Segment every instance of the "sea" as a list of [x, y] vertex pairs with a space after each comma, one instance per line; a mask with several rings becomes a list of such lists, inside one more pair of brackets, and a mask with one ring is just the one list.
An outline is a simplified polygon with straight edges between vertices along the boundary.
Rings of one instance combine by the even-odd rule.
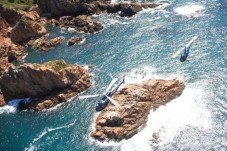
[[[90, 133], [95, 130], [95, 121], [99, 113], [94, 110], [99, 98], [79, 99], [76, 95], [67, 102], [50, 109], [39, 112], [29, 111], [19, 111], [13, 106], [8, 105], [0, 108], [0, 151], [227, 151], [227, 145], [227, 0], [158, 0], [154, 1], [163, 5], [153, 9], [145, 9], [131, 17], [120, 17], [116, 14], [107, 14], [95, 15], [91, 17], [103, 24], [104, 30], [94, 34], [78, 33], [72, 29], [66, 30], [46, 25], [51, 34], [49, 38], [64, 36], [66, 41], [50, 51], [43, 53], [38, 50], [27, 49], [28, 54], [22, 63], [43, 63], [52, 60], [63, 59], [69, 63], [83, 65], [92, 76], [92, 86], [79, 96], [104, 93], [113, 78], [121, 79], [125, 74], [127, 83], [139, 83], [147, 79], [176, 79], [185, 83], [185, 89], [181, 95], [164, 106], [159, 107], [156, 111], [151, 110], [148, 117], [147, 125], [140, 132], [129, 139], [118, 142], [114, 141], [100, 142], [90, 137]], [[189, 56], [185, 62], [180, 62], [179, 57], [175, 58], [170, 57], [189, 42], [194, 35], [199, 37], [192, 45]], [[71, 47], [67, 46], [67, 41], [74, 36], [82, 37], [86, 40], [82, 43]], [[118, 3], [122, 2], [129, 3], [151, 3], [147, 0], [122, 1], [115, 0], [111, 3]], [[158, 135], [157, 143], [152, 141], [154, 134]], [[86, 68], [90, 65], [94, 65], [93, 69]]]

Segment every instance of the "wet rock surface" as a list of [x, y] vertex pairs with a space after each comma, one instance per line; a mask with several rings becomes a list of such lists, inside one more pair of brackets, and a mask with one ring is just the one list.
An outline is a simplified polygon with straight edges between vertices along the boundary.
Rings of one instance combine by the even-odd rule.
[[[79, 32], [92, 33], [98, 32], [102, 30], [103, 28], [103, 26], [99, 23], [96, 21], [92, 19], [88, 16], [84, 15], [81, 15], [76, 17], [68, 16], [64, 16], [60, 18], [59, 18], [58, 22], [59, 22], [58, 24], [63, 28], [72, 28]], [[55, 24], [56, 26], [56, 21]]]
[[47, 36], [40, 38], [38, 42], [36, 43], [34, 43], [33, 48], [38, 49], [40, 49], [40, 51], [44, 52], [49, 50], [61, 44], [65, 39], [64, 37], [58, 37], [51, 39], [47, 40], [46, 38], [48, 35]]
[[61, 60], [57, 60], [41, 64], [26, 64], [19, 66], [21, 67], [15, 68], [11, 67], [6, 74], [4, 74], [0, 80], [0, 84], [4, 98], [7, 104], [12, 99], [32, 98], [32, 101], [26, 105], [22, 103], [23, 108], [36, 110], [41, 111], [39, 110], [47, 109], [53, 107], [62, 102], [66, 102], [70, 98], [87, 89], [91, 85], [90, 76], [87, 72], [82, 66], [78, 65], [68, 65], [65, 61]]
[[181, 94], [185, 87], [183, 83], [176, 80], [167, 80], [155, 79], [147, 80], [140, 84], [127, 84], [112, 97], [118, 104], [117, 106], [113, 106], [110, 102], [108, 105], [99, 115], [96, 120], [95, 131], [91, 132], [91, 136], [101, 141], [112, 140], [120, 141], [121, 140], [130, 138], [139, 132], [142, 127], [146, 126], [146, 124], [150, 110], [154, 110], [160, 106], [164, 105]]
[[68, 42], [68, 46], [71, 46], [81, 43], [84, 39], [80, 37], [74, 37], [70, 38], [70, 40]]

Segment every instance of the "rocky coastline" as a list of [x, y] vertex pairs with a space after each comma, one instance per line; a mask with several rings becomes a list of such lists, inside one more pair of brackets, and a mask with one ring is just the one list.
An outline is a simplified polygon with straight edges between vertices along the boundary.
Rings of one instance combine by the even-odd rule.
[[[27, 54], [24, 48], [30, 46], [34, 49], [38, 49], [43, 53], [59, 45], [65, 41], [65, 37], [56, 37], [48, 40], [49, 34], [45, 27], [45, 23], [49, 22], [54, 26], [58, 26], [65, 29], [73, 29], [78, 32], [90, 33], [92, 34], [102, 31], [104, 27], [89, 16], [94, 14], [109, 13], [115, 13], [122, 17], [131, 17], [143, 9], [150, 8], [156, 8], [161, 4], [133, 4], [125, 3], [113, 4], [108, 1], [101, 0], [91, 1], [37, 0], [38, 6], [27, 11], [15, 10], [4, 7], [0, 4], [0, 39], [1, 37], [0, 46], [0, 107], [5, 105], [15, 99], [20, 99], [29, 98], [29, 101], [20, 101], [18, 108], [22, 110], [26, 109], [38, 111], [51, 108], [60, 103], [65, 102], [79, 93], [84, 91], [91, 86], [91, 77], [84, 67], [76, 64], [72, 65], [68, 64], [63, 60], [58, 60], [52, 61], [42, 64], [25, 64], [15, 67], [13, 63], [18, 62]], [[140, 84], [127, 84], [112, 97], [119, 104], [115, 106], [110, 103], [98, 116], [95, 122], [95, 128], [90, 136], [100, 141], [108, 141], [110, 140], [119, 141], [130, 138], [139, 132], [142, 127], [146, 126], [150, 110], [154, 110], [181, 95], [185, 87], [183, 83], [177, 80], [150, 79], [145, 81]], [[80, 37], [71, 37], [67, 43], [69, 47], [80, 43], [85, 40]]]
[[138, 84], [127, 84], [112, 97], [117, 103], [118, 105], [114, 106], [113, 104], [109, 103], [107, 107], [99, 114], [95, 122], [95, 130], [91, 134], [92, 137], [101, 141], [110, 141], [108, 140], [120, 141], [123, 139], [129, 139], [140, 131], [146, 124], [150, 110], [156, 110], [159, 106], [164, 105], [169, 102], [173, 99], [181, 95], [185, 87], [183, 83], [177, 80], [150, 79]]
[[19, 107], [21, 109], [26, 109], [39, 111], [53, 107], [60, 103], [65, 102], [72, 97], [85, 90], [91, 86], [91, 82], [89, 73], [81, 66], [76, 64], [72, 65], [68, 64], [63, 60], [56, 60], [52, 61], [42, 64], [25, 64], [18, 67], [10, 67], [8, 71], [3, 75], [0, 81], [1, 88], [4, 99], [6, 103], [12, 100], [17, 99], [30, 98], [32, 102], [20, 102]]
[[[54, 26], [59, 26], [63, 28], [72, 28], [79, 32], [90, 33], [95, 33], [99, 32], [104, 29], [101, 24], [90, 18], [90, 16], [94, 14], [107, 13], [116, 13], [123, 17], [131, 17], [144, 8], [155, 8], [161, 4], [150, 3], [152, 4], [129, 4], [125, 3], [113, 4], [109, 1], [99, 0], [83, 1], [73, 1], [51, 0], [48, 1], [44, 0], [38, 0], [37, 2], [38, 6], [33, 6], [26, 11], [12, 9], [4, 6], [0, 4], [0, 39], [1, 37], [0, 46], [0, 77], [10, 68], [14, 68], [14, 62], [18, 62], [22, 60], [27, 54], [24, 50], [28, 45], [35, 49], [39, 49], [43, 52], [47, 51], [56, 46], [60, 44], [64, 41], [64, 37], [56, 37], [50, 40], [46, 40], [49, 34], [45, 27], [46, 22], [50, 22]], [[3, 96], [0, 90], [0, 106], [4, 106], [6, 103]], [[79, 37], [70, 40], [69, 45], [79, 42], [82, 39]]]

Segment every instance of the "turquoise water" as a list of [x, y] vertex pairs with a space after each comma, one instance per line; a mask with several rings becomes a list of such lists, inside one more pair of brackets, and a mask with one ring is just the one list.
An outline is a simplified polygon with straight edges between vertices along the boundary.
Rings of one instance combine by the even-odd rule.
[[[200, 1], [196, 0], [180, 0], [178, 1], [162, 1], [165, 5], [159, 9], [155, 10], [144, 10], [131, 18], [121, 18], [115, 15], [109, 15], [105, 14], [93, 17], [101, 22], [106, 27], [103, 31], [94, 35], [89, 34], [77, 33], [70, 31], [62, 31], [58, 28], [53, 28], [49, 27], [52, 37], [59, 36], [64, 36], [67, 40], [73, 36], [78, 36], [83, 37], [87, 40], [82, 44], [78, 46], [68, 47], [65, 43], [45, 53], [41, 53], [36, 50], [29, 50], [29, 55], [25, 58], [24, 62], [35, 63], [41, 63], [55, 59], [64, 59], [70, 63], [76, 63], [84, 65], [93, 64], [96, 69], [89, 71], [93, 76], [93, 86], [83, 94], [91, 94], [102, 93], [113, 77], [121, 77], [126, 74], [126, 83], [141, 82], [143, 77], [146, 79], [151, 78], [178, 79], [184, 82], [186, 87], [181, 96], [165, 106], [161, 107], [155, 112], [151, 111], [147, 125], [141, 132], [130, 139], [119, 142], [110, 142], [100, 143], [93, 139], [89, 135], [94, 128], [94, 124], [95, 118], [99, 115], [95, 111], [95, 106], [98, 99], [92, 98], [93, 99], [80, 100], [76, 98], [51, 110], [39, 112], [29, 112], [27, 111], [19, 112], [9, 107], [0, 108], [0, 151], [41, 150], [45, 151], [51, 150], [90, 151], [105, 151], [114, 150], [118, 151], [165, 150], [171, 151], [180, 150], [211, 150], [224, 151], [227, 147], [227, 104], [227, 41], [227, 0], [221, 0]], [[171, 58], [171, 55], [190, 41], [194, 34], [199, 37], [193, 45], [187, 61], [182, 63], [177, 59]], [[154, 132], [159, 133], [160, 143], [154, 144], [150, 141]]]

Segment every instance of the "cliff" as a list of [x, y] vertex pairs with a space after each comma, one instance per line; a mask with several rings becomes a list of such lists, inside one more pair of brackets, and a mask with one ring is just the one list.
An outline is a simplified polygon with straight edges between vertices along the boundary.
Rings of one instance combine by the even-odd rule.
[[121, 11], [120, 16], [125, 16], [129, 17], [136, 14], [138, 12], [142, 10], [142, 8], [154, 8], [160, 5], [161, 4], [150, 3], [152, 4], [134, 4], [123, 3], [115, 4], [111, 4], [110, 1], [100, 0], [47, 0], [38, 0], [38, 2], [37, 3], [42, 13], [42, 15], [52, 18], [57, 18], [63, 16], [71, 16], [86, 15], [99, 14], [103, 12], [112, 13], [116, 13]]
[[113, 106], [110, 102], [108, 105], [100, 114], [96, 120], [95, 131], [91, 132], [91, 136], [101, 141], [108, 140], [114, 140], [119, 141], [123, 139], [127, 139], [130, 138], [140, 131], [141, 127], [146, 126], [146, 124], [150, 110], [154, 110], [160, 106], [164, 105], [181, 94], [184, 89], [184, 84], [176, 80], [163, 80], [159, 79], [155, 80], [151, 79], [139, 84], [128, 84], [123, 88], [114, 94], [113, 98], [118, 104], [117, 106]]
[[46, 108], [50, 108], [60, 103], [68, 100], [69, 98], [74, 96], [91, 86], [90, 76], [87, 72], [82, 66], [78, 65], [71, 65], [62, 60], [58, 60], [42, 64], [26, 64], [22, 65], [17, 68], [10, 68], [7, 73], [4, 74], [0, 80], [0, 84], [4, 98], [7, 104], [10, 100], [15, 99], [31, 98], [34, 100], [27, 104], [22, 104], [21, 108], [37, 110], [42, 110]]

